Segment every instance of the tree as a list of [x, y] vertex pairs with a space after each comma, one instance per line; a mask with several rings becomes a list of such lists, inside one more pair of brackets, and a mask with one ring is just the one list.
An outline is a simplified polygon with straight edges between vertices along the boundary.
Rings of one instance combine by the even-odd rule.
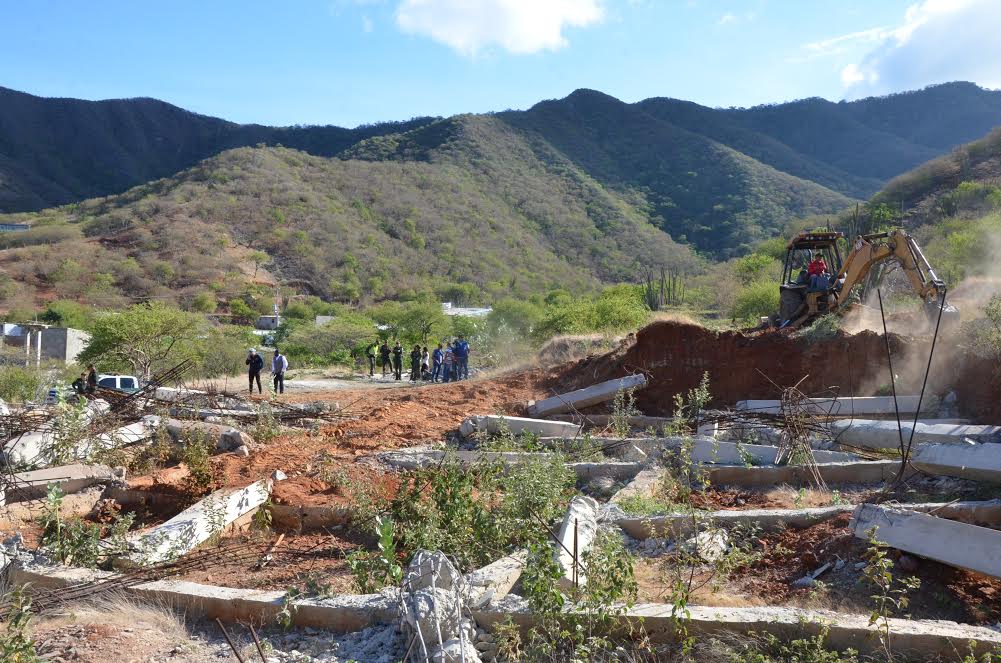
[[105, 362], [119, 367], [128, 366], [134, 374], [144, 382], [148, 381], [155, 371], [160, 371], [185, 359], [196, 359], [198, 355], [198, 339], [206, 333], [205, 319], [158, 303], [137, 304], [121, 312], [101, 314], [96, 318], [88, 344], [80, 357], [81, 362]]
[[439, 304], [429, 303], [409, 303], [403, 307], [398, 322], [401, 336], [412, 342], [420, 341], [426, 346], [429, 338], [433, 333], [443, 334], [450, 328], [448, 319]]
[[268, 262], [269, 258], [268, 254], [262, 251], [256, 250], [250, 254], [250, 259], [254, 264], [255, 268], [253, 277], [256, 279], [258, 272], [260, 266], [265, 263]]

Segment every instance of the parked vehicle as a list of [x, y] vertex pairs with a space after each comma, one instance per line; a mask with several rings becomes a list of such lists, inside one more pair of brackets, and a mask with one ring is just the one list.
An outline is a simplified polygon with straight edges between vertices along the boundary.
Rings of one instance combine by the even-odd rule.
[[128, 375], [108, 374], [99, 374], [97, 382], [99, 388], [110, 389], [127, 393], [135, 393], [140, 389], [139, 381], [136, 377]]

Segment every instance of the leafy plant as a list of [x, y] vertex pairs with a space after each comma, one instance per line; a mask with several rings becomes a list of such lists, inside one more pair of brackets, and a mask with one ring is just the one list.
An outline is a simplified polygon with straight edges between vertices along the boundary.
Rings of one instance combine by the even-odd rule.
[[886, 546], [876, 538], [877, 527], [872, 527], [867, 531], [868, 543], [867, 555], [868, 559], [863, 578], [877, 590], [871, 597], [874, 602], [874, 608], [870, 614], [869, 625], [878, 625], [881, 643], [888, 661], [893, 660], [889, 619], [896, 612], [907, 608], [909, 604], [908, 592], [920, 588], [920, 579], [913, 577], [898, 579], [892, 573], [895, 564], [888, 557]]
[[394, 526], [392, 520], [376, 517], [377, 550], [373, 552], [359, 550], [351, 553], [348, 557], [348, 566], [354, 578], [355, 585], [359, 592], [365, 594], [374, 592], [388, 585], [395, 585], [401, 582], [403, 577], [403, 568], [399, 563], [396, 545], [394, 538]]
[[7, 596], [8, 608], [5, 618], [6, 627], [0, 634], [0, 661], [11, 663], [42, 663], [43, 659], [38, 656], [34, 641], [28, 633], [31, 619], [31, 601], [26, 592], [26, 586], [15, 587]]

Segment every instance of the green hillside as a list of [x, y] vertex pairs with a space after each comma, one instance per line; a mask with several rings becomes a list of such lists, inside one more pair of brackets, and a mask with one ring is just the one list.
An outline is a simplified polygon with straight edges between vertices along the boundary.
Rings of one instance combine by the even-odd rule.
[[[240, 294], [254, 278], [250, 250], [266, 252], [265, 270], [281, 282], [326, 299], [348, 301], [405, 298], [428, 292], [462, 292], [471, 300], [523, 295], [561, 287], [576, 291], [593, 290], [600, 282], [635, 281], [660, 265], [691, 270], [699, 263], [695, 256], [652, 224], [636, 199], [628, 201], [603, 187], [544, 144], [534, 143], [494, 117], [470, 116], [443, 121], [400, 136], [369, 140], [356, 148], [358, 158], [328, 159], [285, 148], [240, 148], [222, 153], [182, 173], [114, 196], [36, 213], [0, 217], [1, 222], [32, 222], [34, 230], [4, 237], [10, 249], [0, 252], [0, 264], [9, 278], [4, 288], [6, 306], [27, 305], [26, 298], [73, 298], [106, 306], [142, 298], [174, 299], [186, 305], [208, 288], [222, 301]], [[419, 160], [374, 160], [400, 153], [419, 155]]]

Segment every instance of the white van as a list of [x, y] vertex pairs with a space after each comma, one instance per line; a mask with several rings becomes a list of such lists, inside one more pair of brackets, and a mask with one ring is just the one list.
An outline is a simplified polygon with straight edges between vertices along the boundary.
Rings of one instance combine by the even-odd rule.
[[99, 374], [97, 381], [98, 387], [130, 393], [136, 393], [140, 388], [138, 379], [134, 376], [113, 374]]

